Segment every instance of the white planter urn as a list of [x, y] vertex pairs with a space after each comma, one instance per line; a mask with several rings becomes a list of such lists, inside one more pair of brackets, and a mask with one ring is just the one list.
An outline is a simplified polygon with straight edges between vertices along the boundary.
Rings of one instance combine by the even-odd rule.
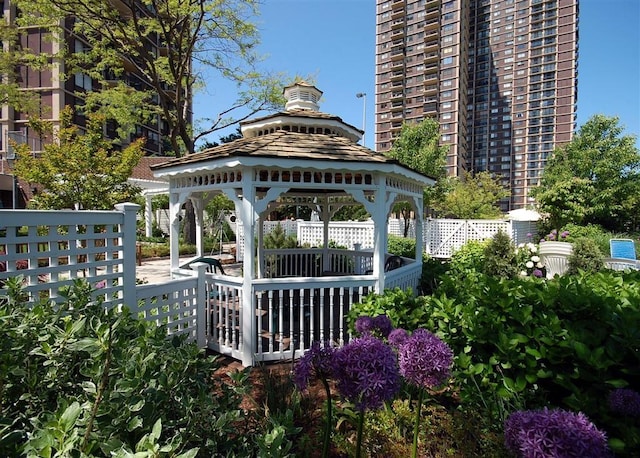
[[573, 253], [573, 245], [568, 242], [546, 241], [540, 243], [538, 253], [542, 263], [546, 268], [547, 278], [552, 278], [556, 275], [563, 275], [567, 271], [569, 266], [568, 261], [569, 256]]

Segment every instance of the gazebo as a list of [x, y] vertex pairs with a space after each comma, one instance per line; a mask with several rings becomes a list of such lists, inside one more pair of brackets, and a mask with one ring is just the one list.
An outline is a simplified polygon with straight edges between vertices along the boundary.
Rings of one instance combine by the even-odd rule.
[[[241, 360], [246, 367], [260, 361], [297, 357], [316, 340], [329, 340], [342, 343], [349, 339], [345, 319], [350, 306], [366, 294], [397, 286], [416, 290], [421, 273], [423, 242], [418, 236], [413, 259], [393, 257], [386, 253], [388, 217], [394, 204], [403, 201], [409, 202], [416, 217], [416, 234], [422, 234], [423, 208], [423, 188], [434, 185], [434, 180], [404, 166], [398, 162], [358, 144], [364, 133], [336, 116], [320, 112], [318, 102], [322, 92], [312, 85], [300, 81], [284, 89], [285, 111], [241, 123], [242, 139], [151, 167], [155, 177], [169, 182], [171, 267], [174, 276], [188, 274], [180, 267], [178, 247], [180, 208], [190, 199], [196, 213], [197, 257], [203, 259], [203, 210], [208, 200], [218, 193], [224, 193], [235, 205], [236, 215], [245, 235], [241, 277], [225, 275], [220, 270], [207, 274], [207, 303], [205, 309], [209, 348]], [[271, 211], [281, 205], [309, 206], [323, 223], [323, 246], [284, 250], [265, 250], [263, 244], [263, 221]], [[374, 245], [372, 250], [340, 249], [330, 248], [329, 223], [336, 211], [344, 205], [364, 205], [374, 223]]]

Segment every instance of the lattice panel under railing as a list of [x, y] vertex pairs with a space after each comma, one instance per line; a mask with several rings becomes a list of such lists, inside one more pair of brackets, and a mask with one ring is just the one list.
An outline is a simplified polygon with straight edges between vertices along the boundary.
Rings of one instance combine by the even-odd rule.
[[164, 327], [168, 335], [188, 334], [188, 340], [195, 340], [197, 328], [197, 288], [198, 284], [197, 277], [175, 280], [163, 284], [139, 285], [136, 289], [137, 307], [131, 307], [132, 311], [137, 314], [137, 318], [153, 322], [158, 326]]

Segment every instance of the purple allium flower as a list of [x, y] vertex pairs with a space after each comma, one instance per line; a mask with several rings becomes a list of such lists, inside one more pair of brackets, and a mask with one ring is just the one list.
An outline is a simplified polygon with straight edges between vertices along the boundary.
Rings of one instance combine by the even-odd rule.
[[535, 268], [532, 273], [533, 275], [534, 276], [539, 278], [543, 277], [543, 273], [542, 270]]
[[298, 361], [294, 369], [294, 383], [298, 389], [302, 391], [307, 388], [310, 379], [314, 376], [320, 379], [327, 378], [331, 375], [332, 364], [333, 356], [336, 350], [327, 342], [321, 347], [319, 341], [314, 341], [311, 347]]
[[567, 230], [563, 231], [560, 235], [561, 238], [564, 239], [568, 237], [569, 235], [569, 231], [565, 231]]
[[361, 316], [356, 319], [355, 324], [355, 328], [356, 332], [360, 335], [370, 334], [372, 332], [374, 324], [373, 318], [366, 316]]
[[391, 321], [387, 315], [379, 315], [373, 318], [373, 324], [374, 328], [380, 335], [380, 337], [387, 338], [392, 330], [393, 328]]
[[388, 339], [390, 344], [394, 347], [398, 347], [402, 344], [408, 339], [409, 335], [406, 330], [401, 328], [397, 328], [392, 330], [389, 334]]
[[608, 400], [610, 409], [614, 412], [625, 415], [635, 417], [640, 417], [640, 393], [637, 392], [631, 389], [621, 388], [611, 392]]
[[408, 382], [419, 387], [435, 387], [445, 382], [450, 375], [453, 357], [453, 353], [449, 346], [433, 334], [425, 329], [416, 329], [398, 348], [398, 353], [400, 372]]
[[596, 428], [582, 412], [577, 413], [556, 409], [550, 410], [546, 409], [535, 411], [517, 411], [510, 415], [505, 422], [505, 446], [519, 457], [524, 458], [552, 457], [575, 458], [601, 458], [610, 456], [605, 434]]
[[343, 347], [338, 349], [334, 355], [333, 362], [333, 374], [337, 384], [337, 388], [343, 397], [355, 404], [356, 409], [362, 412], [381, 407], [384, 402], [391, 399], [400, 388], [400, 377], [396, 362], [396, 357], [391, 347], [371, 335], [367, 335], [354, 339]]
[[386, 338], [393, 328], [391, 321], [386, 315], [379, 315], [375, 317], [361, 316], [356, 319], [355, 326], [356, 332], [361, 336], [369, 334], [377, 336], [377, 337]]

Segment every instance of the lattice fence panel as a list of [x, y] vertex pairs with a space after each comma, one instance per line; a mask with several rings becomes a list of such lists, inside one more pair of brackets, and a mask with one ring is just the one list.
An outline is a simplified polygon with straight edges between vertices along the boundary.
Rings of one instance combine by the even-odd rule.
[[0, 232], [0, 284], [6, 279], [20, 275], [24, 277], [24, 285], [31, 301], [36, 301], [40, 298], [50, 298], [56, 301], [60, 301], [59, 289], [70, 286], [78, 279], [85, 279], [96, 289], [93, 294], [95, 298], [101, 296], [106, 306], [118, 305], [122, 301], [123, 267], [123, 246], [124, 232], [122, 214], [117, 212], [26, 211], [15, 211], [11, 214], [0, 215], [4, 226]]

